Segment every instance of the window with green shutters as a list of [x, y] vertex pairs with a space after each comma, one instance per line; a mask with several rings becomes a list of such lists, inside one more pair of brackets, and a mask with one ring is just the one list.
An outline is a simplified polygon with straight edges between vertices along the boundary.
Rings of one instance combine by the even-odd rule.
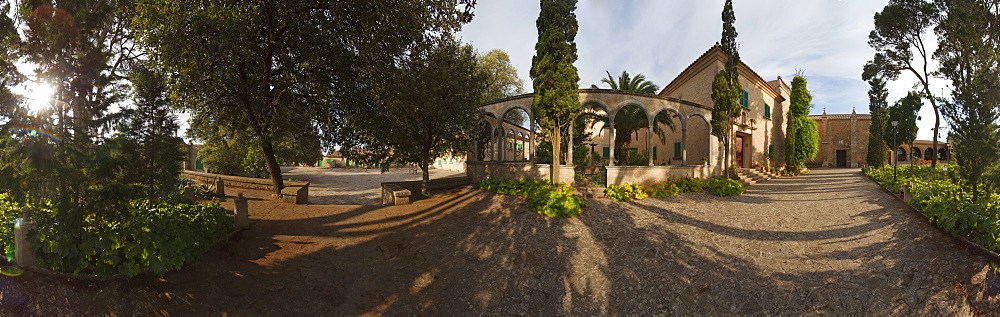
[[673, 157], [678, 159], [682, 157], [682, 151], [681, 144], [680, 142], [676, 142], [673, 144], [674, 148], [674, 155]]
[[769, 145], [768, 148], [768, 156], [770, 159], [774, 159], [774, 145]]
[[610, 154], [610, 152], [609, 147], [603, 147], [603, 158], [609, 158]]
[[771, 117], [771, 107], [770, 105], [765, 103], [764, 106], [764, 118], [766, 118], [770, 119]]
[[653, 149], [652, 157], [655, 161], [657, 158], [657, 147], [654, 146]]
[[742, 94], [740, 101], [740, 105], [744, 107], [745, 108], [749, 108], [749, 95], [748, 91], [744, 90], [743, 89]]

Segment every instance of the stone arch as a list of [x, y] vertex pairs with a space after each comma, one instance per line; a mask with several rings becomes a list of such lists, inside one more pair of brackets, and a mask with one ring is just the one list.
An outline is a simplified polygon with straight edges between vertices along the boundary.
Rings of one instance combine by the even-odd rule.
[[947, 161], [950, 160], [949, 153], [950, 155], [948, 148], [946, 147], [942, 147], [938, 149], [938, 159]]
[[897, 147], [897, 161], [907, 161], [907, 151], [902, 147]]
[[[686, 119], [677, 108], [670, 105], [662, 105], [656, 108], [648, 115], [648, 119], [654, 127], [659, 127], [663, 133], [663, 138], [656, 134], [654, 130], [647, 131], [649, 139], [648, 144], [649, 158], [653, 165], [683, 165], [686, 163], [683, 158], [685, 142], [684, 128]], [[657, 123], [657, 117], [664, 113], [668, 116], [674, 125], [673, 130], [663, 124]]]
[[910, 154], [912, 159], [916, 160], [917, 159], [922, 159], [922, 153], [920, 148], [916, 147], [911, 147], [911, 152]]
[[686, 123], [690, 122], [690, 119], [696, 116], [701, 117], [701, 118], [708, 126], [708, 133], [710, 136], [712, 132], [711, 121], [705, 114], [700, 111], [694, 111], [690, 113], [686, 116], [685, 124]]
[[502, 115], [497, 118], [504, 118], [511, 111], [518, 109], [524, 110], [528, 116], [528, 123], [533, 122], [534, 118], [533, 114], [530, 109], [530, 107], [527, 107], [521, 104], [509, 104], [501, 111]]
[[609, 115], [609, 118], [613, 121], [618, 112], [622, 109], [628, 106], [632, 106], [633, 105], [638, 107], [643, 110], [643, 112], [647, 114], [647, 118], [649, 115], [649, 107], [643, 103], [639, 101], [632, 99], [628, 99], [617, 104]]
[[[694, 112], [687, 115], [688, 119], [683, 129], [684, 139], [684, 148], [685, 154], [684, 159], [684, 163], [688, 165], [704, 164], [704, 161], [713, 162], [711, 149], [712, 141], [711, 131], [712, 131], [711, 123], [705, 115], [699, 112]], [[693, 118], [700, 117], [700, 119]]]

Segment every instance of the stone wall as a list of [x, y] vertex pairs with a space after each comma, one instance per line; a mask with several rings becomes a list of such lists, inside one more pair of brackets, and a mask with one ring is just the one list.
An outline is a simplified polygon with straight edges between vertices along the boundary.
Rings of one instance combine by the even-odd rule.
[[627, 183], [633, 183], [645, 186], [649, 186], [666, 181], [669, 177], [681, 178], [690, 177], [707, 178], [712, 176], [714, 170], [719, 168], [716, 166], [711, 166], [702, 165], [698, 166], [655, 166], [651, 167], [647, 166], [611, 166], [607, 167], [607, 176], [608, 184], [612, 184], [619, 185]]
[[[509, 162], [505, 163], [497, 162], [474, 162], [470, 161], [466, 163], [467, 168], [466, 175], [471, 178], [473, 184], [477, 184], [485, 179], [501, 179], [518, 180], [530, 178], [535, 179], [550, 179], [550, 164], [539, 164], [515, 162]], [[573, 166], [562, 166], [560, 172], [560, 181], [568, 184], [573, 185], [574, 181], [574, 170]]]
[[[226, 187], [230, 187], [273, 191], [274, 186], [270, 179], [262, 179], [225, 175], [215, 174], [193, 171], [182, 171], [182, 176], [205, 183], [212, 184], [217, 180], [222, 180]], [[298, 204], [308, 204], [308, 196], [309, 182], [301, 182], [284, 180], [285, 187], [282, 191], [282, 200], [288, 202]]]

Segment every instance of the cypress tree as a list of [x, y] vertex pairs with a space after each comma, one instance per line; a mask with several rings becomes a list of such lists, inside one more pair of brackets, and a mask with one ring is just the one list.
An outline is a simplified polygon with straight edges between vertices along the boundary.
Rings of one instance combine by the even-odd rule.
[[786, 164], [798, 169], [804, 166], [806, 160], [814, 158], [818, 151], [818, 130], [815, 122], [808, 118], [808, 114], [811, 108], [812, 97], [808, 90], [806, 80], [802, 75], [798, 75], [793, 78], [791, 90], [790, 105], [788, 115], [788, 124], [786, 128]]
[[713, 90], [712, 97], [714, 104], [711, 123], [712, 127], [712, 134], [722, 142], [724, 147], [724, 160], [723, 160], [725, 175], [730, 175], [729, 166], [731, 140], [734, 120], [741, 115], [742, 109], [738, 101], [742, 94], [742, 88], [739, 81], [737, 66], [740, 62], [736, 38], [738, 34], [734, 25], [736, 19], [731, 0], [727, 0], [722, 13], [723, 27], [722, 38], [720, 46], [727, 55], [727, 59], [724, 70], [719, 72], [713, 82]]
[[579, 100], [578, 83], [580, 78], [574, 64], [577, 59], [577, 48], [574, 40], [578, 30], [578, 24], [575, 12], [577, 0], [540, 0], [541, 10], [536, 23], [538, 30], [538, 40], [536, 44], [536, 54], [533, 58], [530, 74], [533, 81], [534, 95], [532, 110], [543, 132], [551, 135], [553, 146], [553, 162], [551, 172], [553, 183], [557, 183], [559, 178], [559, 167], [562, 163], [561, 152], [561, 131], [581, 110], [582, 106]]
[[879, 167], [883, 166], [889, 158], [886, 152], [889, 148], [885, 141], [885, 137], [889, 125], [887, 111], [888, 106], [887, 99], [888, 93], [883, 79], [876, 77], [868, 81], [871, 87], [868, 94], [870, 102], [869, 107], [871, 115], [871, 123], [869, 129], [869, 137], [866, 161], [870, 166]]

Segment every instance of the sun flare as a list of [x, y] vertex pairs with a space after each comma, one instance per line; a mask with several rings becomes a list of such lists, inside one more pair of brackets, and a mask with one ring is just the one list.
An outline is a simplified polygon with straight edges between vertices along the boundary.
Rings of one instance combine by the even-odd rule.
[[52, 103], [53, 99], [54, 89], [52, 85], [44, 82], [32, 82], [27, 85], [25, 95], [29, 108], [32, 113], [36, 113], [46, 108]]

